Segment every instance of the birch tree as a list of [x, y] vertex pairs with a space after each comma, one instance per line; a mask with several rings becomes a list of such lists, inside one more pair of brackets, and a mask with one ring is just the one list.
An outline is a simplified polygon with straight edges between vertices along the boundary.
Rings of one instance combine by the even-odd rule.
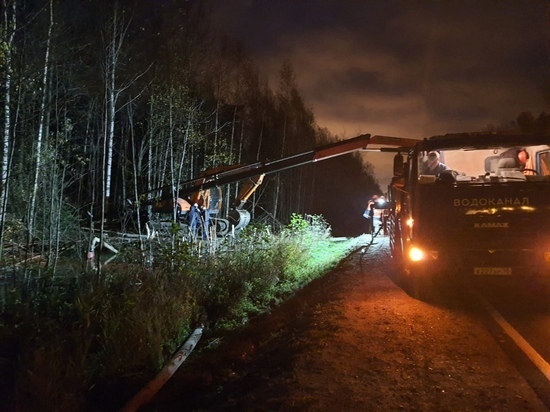
[[0, 176], [0, 260], [2, 259], [3, 251], [4, 232], [6, 221], [6, 215], [10, 181], [9, 172], [11, 145], [11, 132], [12, 128], [11, 119], [12, 74], [13, 70], [12, 63], [15, 32], [17, 27], [16, 10], [17, 0], [2, 0], [3, 8], [1, 34], [0, 53], [3, 55], [1, 60], [4, 67], [4, 108], [2, 143], [2, 152]]
[[121, 17], [117, 1], [113, 8], [113, 17], [111, 21], [110, 33], [107, 33], [107, 47], [105, 51], [105, 61], [103, 74], [105, 83], [105, 107], [104, 126], [103, 130], [104, 136], [104, 176], [103, 183], [104, 187], [103, 194], [104, 199], [102, 207], [102, 219], [105, 213], [105, 203], [108, 202], [111, 195], [111, 181], [113, 162], [113, 155], [115, 124], [115, 118], [117, 103], [119, 97], [124, 88], [117, 88], [117, 69], [122, 56], [122, 48], [129, 24]]
[[41, 93], [39, 111], [39, 121], [37, 129], [37, 136], [36, 140], [34, 177], [31, 190], [27, 220], [28, 224], [28, 243], [31, 244], [35, 230], [36, 204], [38, 195], [40, 175], [42, 164], [42, 149], [44, 137], [48, 129], [46, 108], [49, 92], [48, 82], [50, 66], [50, 53], [52, 30], [54, 22], [53, 15], [53, 0], [49, 0], [49, 22], [46, 40], [46, 45], [41, 83]]

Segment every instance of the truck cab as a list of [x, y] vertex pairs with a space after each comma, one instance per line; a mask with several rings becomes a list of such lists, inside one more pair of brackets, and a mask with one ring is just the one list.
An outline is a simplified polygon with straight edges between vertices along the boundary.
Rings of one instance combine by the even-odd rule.
[[512, 135], [492, 133], [467, 133], [436, 136], [421, 141], [395, 155], [394, 176], [388, 192], [393, 206], [388, 221], [388, 227], [392, 255], [404, 269], [405, 276], [412, 278], [431, 277], [442, 274], [458, 274], [462, 276], [550, 276], [550, 135]]

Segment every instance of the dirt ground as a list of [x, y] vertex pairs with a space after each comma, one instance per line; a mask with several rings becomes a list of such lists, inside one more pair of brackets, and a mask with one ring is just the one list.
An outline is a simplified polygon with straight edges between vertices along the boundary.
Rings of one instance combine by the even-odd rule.
[[[387, 276], [392, 272], [386, 238], [374, 239], [374, 244], [359, 249], [335, 270], [310, 285], [272, 312], [253, 321], [242, 330], [217, 340], [206, 332], [196, 349], [151, 403], [140, 410], [155, 411], [454, 411], [548, 411], [475, 313], [454, 302], [449, 293], [438, 302], [437, 296], [429, 303], [411, 298]], [[364, 236], [360, 240], [364, 244], [371, 238]]]

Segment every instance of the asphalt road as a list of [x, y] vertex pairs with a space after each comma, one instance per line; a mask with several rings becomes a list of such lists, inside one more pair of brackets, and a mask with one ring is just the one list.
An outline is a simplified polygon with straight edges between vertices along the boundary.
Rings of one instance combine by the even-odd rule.
[[[292, 299], [251, 325], [235, 339], [228, 340], [219, 356], [201, 360], [198, 368], [186, 368], [188, 372], [174, 377], [156, 401], [143, 410], [211, 410], [204, 403], [209, 399], [223, 410], [231, 399], [237, 405], [246, 405], [249, 400], [257, 411], [273, 400], [285, 405], [304, 401], [304, 393], [312, 393], [313, 399], [327, 405], [353, 403], [354, 397], [323, 399], [327, 391], [334, 394], [350, 390], [351, 381], [327, 380], [327, 376], [345, 376], [345, 366], [360, 368], [362, 361], [370, 372], [379, 368], [381, 359], [392, 365], [389, 371], [422, 371], [418, 364], [409, 360], [421, 355], [425, 362], [443, 358], [444, 376], [457, 376], [457, 386], [446, 391], [449, 400], [451, 390], [456, 391], [459, 400], [468, 406], [458, 410], [480, 410], [480, 402], [506, 400], [499, 409], [494, 402], [491, 410], [511, 410], [511, 405], [520, 405], [532, 398], [514, 394], [523, 385], [550, 410], [550, 378], [545, 374], [550, 355], [550, 283], [539, 280], [516, 280], [506, 277], [464, 277], [458, 283], [434, 282], [419, 299], [412, 299], [397, 288], [396, 269], [391, 263], [385, 238], [380, 237], [371, 246], [349, 258], [347, 264], [308, 286]], [[424, 375], [411, 379], [407, 373], [387, 379], [380, 368], [380, 379], [371, 382], [371, 386], [352, 382], [360, 400], [377, 397], [390, 402], [395, 393], [406, 394], [409, 383], [414, 381], [408, 410], [424, 410], [442, 400], [427, 397], [434, 382], [422, 380]], [[395, 403], [379, 404], [377, 410], [384, 410], [385, 406], [395, 407]], [[312, 388], [315, 379], [319, 379], [319, 393]], [[319, 374], [311, 362], [320, 360]], [[436, 368], [432, 365], [428, 378], [433, 379]], [[428, 331], [440, 331], [425, 341]], [[422, 388], [428, 388], [423, 397], [417, 397]], [[293, 410], [316, 410], [306, 406]], [[388, 339], [390, 333], [400, 338]], [[504, 350], [499, 356], [498, 345]], [[331, 374], [329, 365], [335, 366]]]
[[494, 333], [496, 338], [545, 404], [550, 408], [550, 279], [527, 278], [489, 277], [487, 278], [473, 278], [468, 289], [471, 294], [475, 296], [488, 316], [488, 328]]

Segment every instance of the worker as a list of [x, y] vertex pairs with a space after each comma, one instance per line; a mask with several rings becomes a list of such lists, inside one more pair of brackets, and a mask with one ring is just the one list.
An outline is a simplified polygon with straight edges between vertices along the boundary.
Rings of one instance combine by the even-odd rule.
[[525, 148], [513, 147], [503, 152], [498, 156], [504, 159], [498, 162], [499, 168], [517, 168], [520, 170], [524, 170], [529, 159], [529, 155]]
[[444, 171], [451, 169], [446, 165], [440, 161], [440, 154], [436, 151], [431, 151], [428, 153], [427, 160], [424, 170], [421, 174], [426, 175], [438, 175]]
[[199, 226], [201, 223], [201, 213], [199, 207], [197, 203], [194, 203], [189, 212], [189, 225], [191, 233], [194, 239], [197, 235], [197, 230]]
[[367, 203], [367, 207], [363, 213], [363, 217], [367, 219], [368, 221], [367, 233], [374, 233], [374, 224], [375, 218], [379, 218], [375, 220], [380, 220], [381, 214], [379, 211], [378, 216], [375, 216], [375, 208], [379, 208], [385, 204], [386, 200], [384, 196], [374, 195]]

